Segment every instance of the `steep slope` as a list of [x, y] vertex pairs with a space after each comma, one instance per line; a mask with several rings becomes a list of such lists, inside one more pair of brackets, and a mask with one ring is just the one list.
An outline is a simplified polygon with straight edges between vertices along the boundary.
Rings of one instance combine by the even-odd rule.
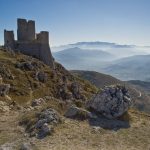
[[[14, 53], [1, 50], [0, 51], [0, 73], [3, 78], [3, 82], [11, 85], [10, 94], [9, 94], [12, 99], [20, 104], [21, 103], [25, 103], [32, 100], [33, 99], [45, 96], [51, 96], [57, 98], [66, 99], [68, 95], [73, 96], [72, 94], [71, 87], [73, 83], [75, 83], [79, 84], [79, 85], [82, 90], [81, 97], [88, 97], [97, 90], [96, 89], [96, 88], [89, 83], [83, 80], [71, 75], [63, 66], [57, 63], [56, 64], [56, 68], [55, 70], [51, 69], [43, 63], [40, 61], [34, 58], [18, 53]], [[64, 93], [59, 94], [62, 89]]]
[[[70, 119], [63, 117], [65, 111], [70, 105], [74, 104], [82, 107], [82, 103], [88, 100], [93, 94], [97, 92], [97, 88], [86, 81], [78, 77], [73, 75], [58, 63], [56, 63], [56, 70], [51, 69], [38, 60], [18, 53], [13, 53], [13, 51], [9, 51], [2, 49], [0, 52], [0, 73], [3, 79], [3, 83], [10, 84], [11, 87], [9, 95], [11, 99], [7, 99], [3, 96], [0, 96], [0, 149], [12, 149], [17, 150], [21, 147], [28, 144], [32, 147], [33, 150], [47, 150], [51, 149], [54, 150], [63, 149], [68, 150], [72, 149], [73, 150], [77, 149], [81, 150], [92, 149], [90, 150], [102, 149], [106, 150], [110, 149], [114, 150], [122, 148], [122, 150], [131, 149], [148, 149], [150, 145], [149, 137], [150, 139], [150, 124], [149, 115], [137, 111], [132, 109], [118, 120], [108, 120], [104, 123], [111, 123], [122, 121], [129, 124], [128, 128], [111, 129], [107, 129], [98, 124], [93, 125], [90, 120], [83, 120], [85, 121]], [[41, 140], [28, 135], [25, 128], [21, 125], [22, 121], [28, 128], [36, 121], [35, 117], [39, 116], [42, 110], [49, 108], [49, 107], [55, 109], [61, 116], [61, 123], [56, 126], [53, 133]], [[106, 82], [100, 83], [100, 86], [111, 83], [112, 85], [121, 81], [109, 76], [101, 75], [104, 78], [100, 78]], [[43, 98], [47, 100], [36, 107], [32, 107], [32, 103], [34, 99]], [[79, 97], [73, 97], [76, 90], [77, 92], [79, 87], [80, 91], [76, 93]], [[72, 84], [75, 86], [75, 90], [72, 92]], [[69, 94], [69, 99], [67, 99], [66, 94]], [[76, 86], [77, 84], [72, 83], [77, 83], [81, 86]], [[98, 75], [96, 75], [94, 82]]]
[[138, 87], [132, 84], [127, 83], [119, 80], [109, 75], [104, 74], [92, 71], [83, 71], [75, 70], [71, 72], [76, 75], [77, 75], [82, 78], [89, 81], [97, 87], [100, 88], [104, 88], [102, 87], [114, 84], [122, 84], [128, 87], [129, 90], [132, 96], [135, 101], [134, 108], [136, 108], [136, 109], [150, 113], [150, 97], [148, 93], [141, 88]]

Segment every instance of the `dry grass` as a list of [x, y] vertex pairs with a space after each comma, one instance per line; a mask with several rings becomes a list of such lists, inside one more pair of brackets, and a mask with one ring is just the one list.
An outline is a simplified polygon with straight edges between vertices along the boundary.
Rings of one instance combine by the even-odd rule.
[[48, 79], [46, 83], [42, 83], [38, 81], [33, 77], [35, 73], [35, 71], [26, 71], [15, 67], [18, 62], [22, 61], [26, 61], [31, 59], [31, 57], [18, 53], [15, 54], [15, 56], [7, 52], [0, 50], [0, 65], [4, 65], [6, 69], [7, 67], [14, 76], [14, 80], [9, 79], [5, 77], [4, 78], [4, 83], [10, 83], [12, 88], [10, 92], [10, 97], [14, 100], [20, 104], [25, 104], [33, 99], [46, 96], [50, 96], [57, 97], [57, 94], [58, 88], [62, 81], [63, 76], [67, 77], [68, 84], [68, 92], [70, 92], [69, 90], [70, 90], [69, 86], [72, 82], [76, 81], [80, 83], [82, 91], [81, 94], [88, 98], [94, 93], [97, 91], [97, 88], [89, 83], [89, 82], [83, 80], [70, 74], [67, 70], [60, 65], [61, 64], [56, 63], [57, 72], [55, 72], [38, 60], [36, 59], [32, 59], [40, 65], [40, 71], [44, 72], [48, 75]]
[[[116, 131], [112, 130], [108, 130], [101, 128], [94, 128], [89, 124], [88, 120], [83, 121], [75, 120], [64, 118], [62, 123], [57, 126], [53, 135], [47, 137], [42, 140], [39, 140], [35, 138], [29, 138], [25, 133], [23, 127], [19, 126], [19, 122], [23, 120], [27, 124], [30, 122], [29, 126], [35, 122], [35, 114], [45, 108], [50, 107], [56, 109], [62, 116], [68, 106], [66, 102], [61, 101], [55, 98], [51, 98], [48, 102], [44, 104], [37, 110], [26, 112], [14, 110], [4, 113], [0, 113], [0, 145], [6, 143], [13, 144], [15, 150], [17, 150], [21, 143], [26, 142], [31, 142], [40, 150], [99, 150], [150, 150], [150, 115], [142, 113], [133, 109], [129, 110], [128, 114], [125, 114], [121, 119], [130, 121], [130, 127], [125, 129], [120, 129]], [[56, 93], [59, 82], [63, 75], [67, 76], [68, 82], [68, 87], [72, 81], [78, 81], [81, 85], [83, 94], [88, 98], [91, 94], [96, 92], [98, 90], [88, 82], [81, 79], [73, 76], [59, 64], [56, 65], [58, 69], [57, 76], [54, 76], [53, 71], [45, 65], [40, 69], [48, 74], [48, 81], [45, 83], [41, 83], [35, 80], [32, 76], [33, 72], [29, 71], [26, 72], [22, 70], [15, 68], [15, 64], [19, 61], [23, 59], [27, 60], [29, 58], [26, 56], [21, 54], [17, 54], [14, 56], [6, 52], [0, 50], [0, 64], [5, 64], [10, 70], [15, 77], [14, 81], [4, 77], [4, 83], [9, 83], [15, 88], [11, 90], [10, 95], [12, 99], [23, 105], [28, 102], [29, 103], [32, 99], [42, 97], [49, 95], [55, 97], [56, 97]], [[76, 104], [82, 107], [82, 103], [77, 102], [76, 100]]]

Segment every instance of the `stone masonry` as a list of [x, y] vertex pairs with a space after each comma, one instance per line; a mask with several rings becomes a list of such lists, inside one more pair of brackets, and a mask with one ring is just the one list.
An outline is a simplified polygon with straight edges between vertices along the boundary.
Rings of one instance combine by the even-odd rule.
[[27, 21], [26, 19], [17, 19], [17, 40], [15, 40], [13, 31], [10, 31], [4, 30], [4, 46], [13, 50], [22, 52], [24, 54], [32, 56], [42, 61], [47, 65], [54, 69], [55, 68], [54, 64], [54, 60], [52, 56], [49, 44], [49, 32], [45, 31], [41, 31], [41, 32], [36, 34], [35, 25], [35, 21], [31, 20]]

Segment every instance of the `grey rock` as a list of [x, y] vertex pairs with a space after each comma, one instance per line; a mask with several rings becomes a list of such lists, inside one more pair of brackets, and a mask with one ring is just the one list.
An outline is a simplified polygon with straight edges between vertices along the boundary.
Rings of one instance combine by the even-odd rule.
[[47, 81], [48, 77], [46, 73], [42, 72], [37, 72], [36, 75], [36, 79], [40, 81], [41, 82], [45, 83]]
[[39, 116], [39, 119], [46, 119], [46, 123], [52, 123], [50, 124], [58, 123], [60, 120], [58, 113], [53, 109], [49, 108], [50, 109], [47, 109], [41, 112]]
[[75, 106], [71, 106], [67, 111], [66, 110], [65, 117], [71, 118], [84, 119], [94, 118], [97, 117], [90, 112], [82, 108], [79, 108]]
[[2, 84], [4, 83], [0, 84], [0, 96], [6, 96], [9, 92], [10, 88], [10, 84]]
[[42, 139], [43, 138], [47, 136], [47, 135], [51, 135], [53, 131], [53, 129], [49, 127], [47, 123], [43, 124], [43, 125], [39, 131], [38, 134], [38, 138]]
[[47, 124], [47, 119], [41, 119], [40, 121], [39, 119], [35, 125], [35, 128], [41, 128], [46, 122]]
[[31, 62], [20, 62], [22, 63], [18, 63], [17, 62], [16, 67], [22, 70], [26, 70], [31, 71], [35, 68], [34, 67]]
[[40, 99], [35, 99], [33, 100], [31, 105], [32, 107], [37, 106], [39, 106], [45, 102], [46, 101], [42, 98], [38, 98]]
[[20, 150], [32, 150], [31, 145], [32, 144], [27, 143], [23, 143], [21, 146]]
[[58, 114], [54, 109], [48, 108], [37, 114], [37, 120], [35, 124], [34, 124], [32, 128], [28, 129], [28, 133], [29, 132], [31, 137], [34, 136], [35, 136], [40, 139], [41, 139], [47, 136], [47, 135], [51, 135], [53, 131], [53, 129], [56, 125], [57, 124], [60, 122], [60, 118]]
[[79, 99], [81, 98], [80, 89], [80, 85], [76, 82], [75, 82], [71, 84], [71, 90], [74, 97], [74, 98]]
[[120, 85], [115, 85], [117, 86], [110, 86], [103, 89], [104, 90], [99, 92], [87, 103], [87, 107], [90, 108], [96, 112], [97, 112], [108, 118], [116, 118], [124, 114], [132, 104], [133, 102], [128, 91], [125, 87]]

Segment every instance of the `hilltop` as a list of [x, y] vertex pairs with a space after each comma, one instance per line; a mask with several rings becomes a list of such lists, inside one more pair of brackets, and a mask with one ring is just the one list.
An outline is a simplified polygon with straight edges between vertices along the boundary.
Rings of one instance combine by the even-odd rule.
[[[3, 148], [12, 149], [19, 149], [23, 143], [28, 143], [34, 149], [44, 150], [53, 149], [73, 149], [71, 150], [77, 149], [82, 150], [87, 149], [91, 150], [102, 149], [106, 150], [111, 149], [120, 149], [124, 150], [129, 149], [147, 149], [150, 145], [149, 141], [150, 123], [148, 114], [142, 113], [137, 110], [131, 109], [119, 120], [111, 120], [103, 119], [104, 123], [109, 126], [119, 125], [116, 130], [115, 128], [109, 129], [106, 128], [100, 124], [95, 125], [87, 119], [83, 120], [77, 119], [71, 119], [64, 117], [64, 114], [70, 105], [74, 104], [83, 109], [85, 104], [98, 89], [88, 81], [83, 79], [77, 75], [75, 75], [66, 70], [61, 64], [55, 62], [56, 69], [55, 70], [46, 65], [42, 62], [30, 56], [24, 55], [18, 52], [9, 51], [2, 48], [0, 50], [0, 73], [5, 84], [10, 84], [10, 91], [8, 94], [9, 97], [0, 96], [0, 144]], [[55, 109], [59, 114], [62, 122], [56, 125], [53, 134], [41, 140], [28, 135], [34, 124], [37, 120], [36, 116], [38, 116], [41, 112], [48, 108]], [[106, 81], [102, 84], [113, 84], [120, 83], [120, 81], [115, 78], [103, 75], [102, 81]], [[121, 122], [129, 125], [126, 128], [120, 127]], [[38, 104], [37, 101], [41, 103], [37, 107], [33, 106]], [[83, 117], [86, 117], [85, 114], [79, 114]]]

